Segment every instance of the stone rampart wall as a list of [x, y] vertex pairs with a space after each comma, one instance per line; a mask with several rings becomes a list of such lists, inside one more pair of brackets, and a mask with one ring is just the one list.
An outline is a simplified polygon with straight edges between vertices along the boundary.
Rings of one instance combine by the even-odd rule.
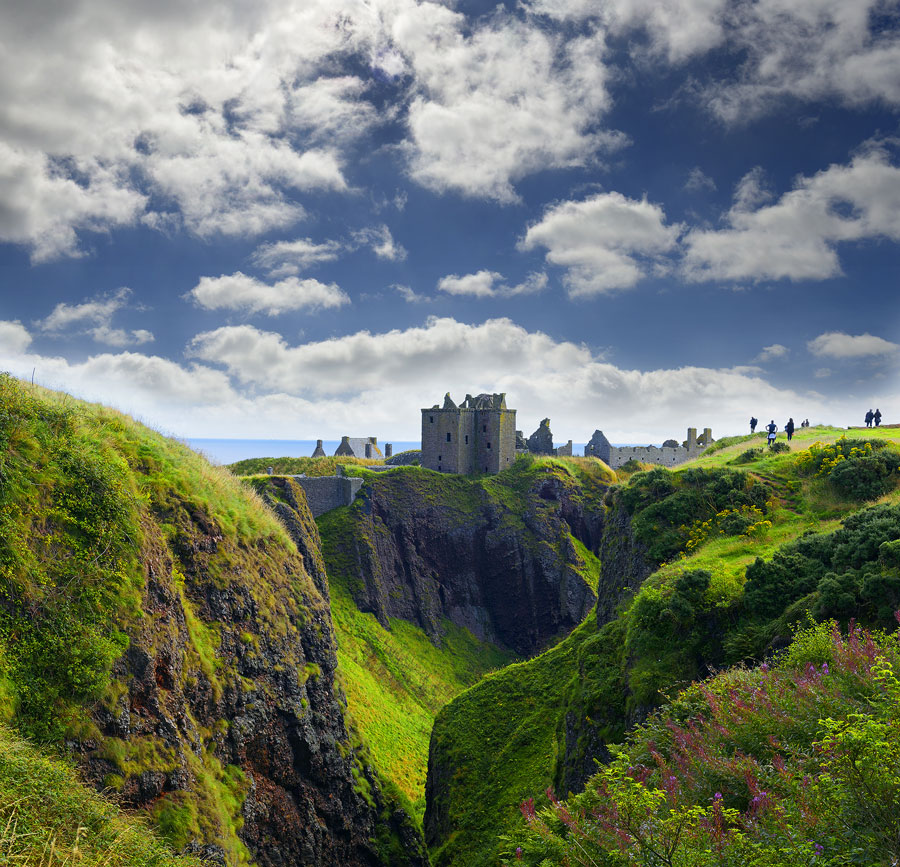
[[674, 466], [700, 456], [704, 450], [704, 446], [691, 449], [680, 447], [661, 447], [648, 446], [644, 447], [610, 447], [610, 452], [608, 464], [613, 469], [620, 467], [632, 459], [642, 462], [666, 466]]
[[295, 481], [303, 488], [310, 509], [314, 517], [341, 506], [350, 505], [354, 500], [363, 483], [363, 479], [356, 477], [330, 476], [316, 477], [294, 476]]

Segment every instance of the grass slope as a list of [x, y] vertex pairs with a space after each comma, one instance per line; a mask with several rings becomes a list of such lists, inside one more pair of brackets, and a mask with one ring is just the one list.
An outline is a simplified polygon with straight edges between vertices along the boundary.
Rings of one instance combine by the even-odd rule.
[[144, 821], [125, 814], [79, 781], [74, 768], [65, 761], [44, 754], [32, 745], [22, 740], [5, 726], [0, 726], [0, 863], [41, 865], [47, 867], [200, 867], [201, 861], [192, 857], [174, 855]]
[[[813, 606], [812, 598], [789, 607], [773, 620], [755, 619], [743, 606], [745, 571], [758, 558], [768, 561], [775, 552], [810, 532], [827, 533], [866, 504], [837, 496], [826, 479], [802, 474], [795, 454], [816, 442], [835, 443], [846, 431], [812, 428], [792, 443], [792, 455], [764, 455], [749, 464], [731, 464], [737, 456], [758, 443], [747, 438], [705, 456], [677, 470], [675, 478], [695, 467], [717, 470], [738, 468], [768, 491], [764, 517], [752, 535], [721, 535], [715, 524], [680, 527], [682, 537], [698, 540], [692, 550], [660, 566], [614, 620], [598, 630], [589, 620], [549, 652], [488, 677], [458, 697], [437, 716], [434, 733], [441, 764], [453, 770], [436, 812], [449, 814], [452, 827], [432, 855], [436, 867], [493, 865], [498, 856], [497, 836], [518, 827], [520, 802], [533, 796], [539, 807], [548, 801], [541, 793], [549, 784], [559, 788], [564, 776], [558, 762], [568, 728], [578, 733], [581, 753], [596, 754], [601, 744], [620, 742], [630, 724], [702, 673], [709, 656], [729, 665], [764, 649], [768, 640], [783, 634]], [[871, 437], [896, 444], [900, 431], [879, 429]], [[900, 503], [900, 491], [895, 489], [873, 502], [888, 505]], [[663, 524], [649, 525], [650, 535], [660, 538], [668, 531]], [[504, 748], [508, 740], [524, 746], [515, 751]], [[851, 433], [868, 437], [869, 431]]]

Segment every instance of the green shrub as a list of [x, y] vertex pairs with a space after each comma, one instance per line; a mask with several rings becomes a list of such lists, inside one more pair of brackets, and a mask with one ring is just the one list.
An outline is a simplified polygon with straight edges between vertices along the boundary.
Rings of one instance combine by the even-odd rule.
[[750, 448], [736, 456], [731, 462], [733, 464], [745, 464], [753, 462], [760, 459], [764, 454], [764, 448]]
[[777, 441], [770, 446], [769, 451], [772, 454], [777, 454], [786, 453], [790, 451], [790, 447], [787, 442]]

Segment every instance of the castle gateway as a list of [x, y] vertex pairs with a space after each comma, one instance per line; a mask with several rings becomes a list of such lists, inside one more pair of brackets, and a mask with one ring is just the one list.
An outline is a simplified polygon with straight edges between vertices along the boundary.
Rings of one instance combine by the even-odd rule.
[[436, 405], [429, 409], [422, 409], [421, 466], [440, 472], [467, 474], [496, 473], [512, 465], [516, 456], [515, 410], [507, 409], [504, 394], [481, 394], [475, 397], [467, 394], [461, 405], [456, 405], [447, 392], [442, 408]]

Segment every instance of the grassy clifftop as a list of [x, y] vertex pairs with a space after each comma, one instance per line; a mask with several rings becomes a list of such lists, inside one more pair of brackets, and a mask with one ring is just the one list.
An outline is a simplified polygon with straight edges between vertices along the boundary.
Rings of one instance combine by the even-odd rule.
[[[763, 657], [790, 640], [792, 626], [810, 615], [820, 619], [853, 617], [876, 626], [889, 627], [900, 601], [900, 492], [897, 487], [900, 452], [890, 438], [898, 432], [876, 432], [872, 446], [847, 440], [844, 432], [812, 429], [790, 454], [747, 453], [757, 442], [737, 442], [673, 472], [659, 468], [636, 474], [608, 496], [610, 525], [620, 514], [621, 545], [642, 550], [651, 575], [610, 622], [587, 621], [553, 650], [488, 677], [458, 697], [438, 715], [433, 733], [426, 830], [435, 865], [488, 865], [497, 861], [498, 835], [520, 826], [519, 803], [532, 796], [540, 809], [547, 786], [563, 793], [582, 785], [596, 758], [609, 758], [605, 745], [620, 742], [626, 731], [685, 684], [719, 668]], [[616, 546], [611, 539], [604, 568], [616, 559]]]

